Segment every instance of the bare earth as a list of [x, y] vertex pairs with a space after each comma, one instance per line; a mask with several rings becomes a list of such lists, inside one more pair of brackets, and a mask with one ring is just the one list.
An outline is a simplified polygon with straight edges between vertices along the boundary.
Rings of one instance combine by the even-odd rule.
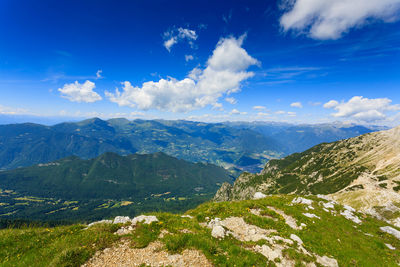
[[81, 267], [127, 267], [144, 265], [147, 266], [200, 266], [204, 267], [213, 266], [202, 253], [196, 250], [185, 250], [180, 254], [176, 254], [172, 255], [163, 250], [163, 244], [157, 241], [149, 244], [146, 248], [136, 249], [138, 248], [130, 248], [128, 240], [123, 240], [119, 245], [96, 253], [97, 254]]

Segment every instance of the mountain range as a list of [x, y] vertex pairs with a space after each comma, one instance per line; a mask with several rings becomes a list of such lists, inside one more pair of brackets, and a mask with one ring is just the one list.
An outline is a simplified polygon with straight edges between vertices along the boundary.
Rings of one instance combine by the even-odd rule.
[[215, 164], [231, 170], [237, 175], [242, 171], [259, 172], [269, 159], [279, 158], [294, 152], [300, 152], [322, 142], [329, 142], [351, 137], [377, 130], [378, 128], [353, 125], [333, 124], [305, 125], [294, 125], [282, 123], [255, 122], [251, 123], [242, 122], [228, 123], [207, 123], [184, 121], [144, 120], [111, 119], [106, 121], [96, 118], [76, 122], [61, 123], [51, 126], [29, 123], [0, 125], [0, 169], [11, 169], [49, 162], [74, 155], [84, 159], [94, 158], [106, 152], [113, 152], [123, 155], [135, 153], [153, 153], [161, 151], [174, 157], [194, 162], [206, 162]]

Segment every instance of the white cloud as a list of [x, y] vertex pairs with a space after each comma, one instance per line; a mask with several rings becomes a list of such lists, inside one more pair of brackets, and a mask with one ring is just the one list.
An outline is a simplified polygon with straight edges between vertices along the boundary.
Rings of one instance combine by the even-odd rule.
[[218, 102], [214, 104], [213, 105], [213, 109], [221, 111], [223, 110], [223, 106], [222, 103], [218, 103]]
[[195, 31], [193, 30], [182, 28], [180, 26], [180, 28], [165, 32], [164, 35], [164, 47], [170, 52], [173, 45], [177, 44], [179, 41], [183, 40], [187, 40], [189, 44], [193, 47], [193, 41], [195, 41], [198, 37]]
[[397, 20], [397, 12], [400, 8], [400, 0], [284, 0], [282, 7], [286, 11], [280, 19], [280, 23], [285, 31], [293, 30], [302, 33], [308, 34], [311, 38], [324, 40], [327, 39], [338, 39], [352, 28], [360, 27], [373, 20], [381, 20], [387, 22], [391, 22]]
[[286, 114], [286, 112], [281, 110], [280, 111], [276, 111], [275, 114], [282, 115], [282, 114]]
[[237, 100], [233, 97], [229, 97], [225, 98], [225, 100], [226, 101], [231, 104], [232, 104], [232, 105], [237, 103]]
[[20, 108], [16, 108], [0, 105], [0, 114], [11, 115], [25, 115], [29, 114], [28, 110]]
[[287, 112], [287, 115], [291, 117], [295, 117], [297, 115], [296, 112]]
[[175, 37], [171, 37], [171, 38], [165, 41], [164, 42], [164, 47], [170, 52], [172, 46], [177, 43], [177, 38]]
[[253, 109], [258, 110], [264, 110], [267, 108], [264, 106], [253, 106]]
[[349, 118], [354, 119], [358, 121], [371, 122], [386, 119], [387, 115], [386, 113], [392, 111], [400, 110], [400, 105], [391, 105], [392, 100], [385, 98], [377, 98], [373, 99], [365, 98], [362, 96], [355, 96], [347, 102], [342, 102], [340, 103], [335, 100], [332, 100], [323, 105], [326, 108], [333, 108], [337, 111], [331, 115], [339, 118]]
[[339, 104], [338, 101], [334, 100], [330, 100], [330, 101], [324, 104], [323, 107], [328, 109], [331, 108], [332, 108], [338, 105]]
[[290, 106], [293, 107], [299, 108], [303, 108], [303, 106], [301, 102], [293, 102], [295, 103], [291, 103]]
[[258, 112], [257, 115], [260, 116], [268, 116], [271, 114], [263, 112]]
[[185, 55], [185, 61], [187, 62], [192, 60], [195, 58], [191, 55]]
[[82, 84], [78, 83], [78, 81], [75, 81], [75, 83], [67, 84], [64, 85], [63, 88], [59, 88], [58, 90], [61, 94], [62, 97], [67, 99], [73, 102], [95, 102], [101, 100], [102, 98], [99, 94], [93, 91], [95, 87], [95, 83], [92, 82], [87, 80]]
[[101, 74], [102, 72], [102, 70], [98, 70], [96, 73], [96, 78], [99, 79], [103, 78]]
[[220, 97], [239, 91], [241, 82], [253, 76], [255, 74], [247, 71], [248, 67], [252, 65], [257, 65], [258, 61], [252, 57], [241, 47], [243, 42], [244, 36], [237, 39], [233, 37], [227, 38], [221, 38], [208, 61], [205, 69], [196, 68], [191, 71], [185, 79], [179, 80], [173, 78], [163, 79], [143, 83], [141, 87], [133, 86], [127, 81], [123, 83], [123, 92], [116, 89], [115, 93], [105, 92], [106, 96], [112, 101], [121, 106], [125, 106], [136, 107], [142, 110], [156, 109], [165, 111], [180, 112], [186, 112], [195, 109], [202, 108], [208, 105], [215, 105]]
[[185, 39], [191, 40], [195, 40], [197, 39], [197, 35], [195, 31], [193, 30], [181, 28], [178, 29], [178, 34], [179, 38], [183, 39], [187, 38]]
[[248, 113], [246, 112], [240, 112], [240, 111], [236, 109], [232, 109], [230, 113], [232, 115], [245, 115]]

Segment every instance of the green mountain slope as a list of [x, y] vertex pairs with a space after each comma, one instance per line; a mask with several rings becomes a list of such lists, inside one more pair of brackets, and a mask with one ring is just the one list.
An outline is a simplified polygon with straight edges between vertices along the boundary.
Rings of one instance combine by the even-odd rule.
[[[247, 170], [251, 171], [260, 169], [268, 159], [282, 155], [278, 144], [275, 140], [255, 131], [247, 129], [239, 129], [220, 124], [212, 124], [182, 121], [158, 121], [154, 120], [148, 121], [141, 120], [129, 121], [125, 119], [113, 119], [106, 121], [96, 118], [74, 123], [63, 123], [52, 126], [46, 126], [28, 123], [24, 124], [0, 125], [0, 169], [10, 169], [48, 162], [73, 155], [86, 159], [92, 158], [107, 152], [114, 152], [122, 155], [126, 155], [138, 152], [143, 154], [161, 151], [175, 157], [194, 162], [207, 162], [228, 168]], [[249, 157], [250, 161], [239, 160], [243, 157]]]
[[279, 160], [272, 160], [267, 163], [263, 171], [258, 174], [243, 173], [232, 186], [225, 184], [217, 194], [215, 200], [244, 199], [252, 198], [255, 192], [262, 192], [266, 194], [288, 193], [303, 194], [332, 194], [332, 197], [346, 204], [350, 204], [359, 209], [366, 210], [378, 206], [385, 206], [389, 203], [400, 203], [399, 185], [400, 181], [400, 127], [389, 130], [371, 133], [333, 143], [321, 144], [301, 153], [296, 153]]
[[[111, 221], [95, 224], [89, 227], [85, 225], [75, 225], [50, 228], [40, 227], [32, 227], [16, 229], [0, 229], [0, 266], [82, 266], [88, 267], [102, 266], [282, 266], [397, 266], [400, 261], [400, 228], [393, 227], [368, 215], [352, 211], [347, 207], [313, 196], [302, 198], [291, 195], [276, 195], [257, 200], [211, 203], [205, 203], [183, 215], [166, 213], [151, 213], [149, 217], [121, 218]], [[350, 214], [360, 221], [354, 222], [348, 215]], [[150, 224], [145, 221], [137, 222], [140, 218], [147, 219]], [[307, 204], [299, 203], [299, 199]]]
[[[216, 191], [221, 183], [233, 180], [229, 172], [222, 168], [210, 164], [192, 163], [174, 158], [163, 153], [147, 154], [143, 155], [139, 154], [124, 156], [108, 152], [94, 159], [84, 160], [74, 156], [62, 159], [51, 163], [35, 165], [35, 166], [0, 172], [0, 186], [3, 190], [0, 196], [0, 209], [1, 217], [6, 218], [68, 219], [69, 215], [79, 218], [89, 218], [94, 215], [103, 216], [113, 209], [107, 209], [111, 206], [121, 207], [127, 209], [124, 213], [135, 212], [135, 208], [139, 210], [148, 209], [162, 209], [170, 203], [170, 207], [180, 210], [187, 209], [211, 197]], [[181, 202], [180, 208], [171, 202]], [[94, 204], [95, 211], [89, 211]]]

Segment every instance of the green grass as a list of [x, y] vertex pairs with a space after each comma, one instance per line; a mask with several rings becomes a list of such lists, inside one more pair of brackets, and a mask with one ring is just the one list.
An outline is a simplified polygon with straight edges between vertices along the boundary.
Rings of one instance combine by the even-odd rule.
[[[252, 247], [269, 243], [265, 240], [254, 242], [242, 242], [230, 236], [223, 239], [216, 239], [211, 236], [211, 230], [199, 224], [217, 216], [222, 219], [233, 216], [242, 217], [247, 223], [266, 229], [275, 229], [276, 233], [271, 235], [278, 235], [284, 238], [289, 238], [291, 234], [295, 234], [302, 239], [304, 248], [313, 253], [311, 257], [299, 252], [296, 242], [283, 250], [283, 255], [292, 260], [299, 266], [308, 262], [315, 262], [315, 255], [332, 257], [336, 259], [340, 266], [396, 266], [400, 259], [400, 241], [391, 236], [380, 231], [379, 228], [388, 224], [363, 214], [355, 214], [364, 221], [360, 226], [338, 214], [344, 209], [340, 205], [335, 206], [336, 215], [324, 211], [319, 203], [325, 201], [312, 196], [305, 197], [313, 200], [314, 210], [306, 210], [306, 205], [291, 204], [294, 195], [276, 195], [259, 200], [254, 200], [214, 203], [205, 203], [186, 213], [194, 218], [183, 217], [179, 214], [163, 213], [152, 213], [160, 220], [149, 225], [138, 224], [132, 233], [126, 236], [131, 242], [132, 247], [143, 248], [157, 239], [165, 245], [165, 249], [171, 253], [179, 253], [186, 249], [195, 249], [201, 251], [215, 266], [275, 266], [276, 262], [270, 261], [260, 254], [253, 251]], [[97, 251], [113, 245], [120, 237], [112, 233], [119, 227], [115, 225], [97, 225], [84, 231], [81, 225], [75, 225], [50, 228], [40, 228], [36, 227], [19, 229], [8, 229], [0, 230], [0, 266], [79, 266], [87, 260]], [[295, 230], [289, 227], [282, 216], [267, 207], [279, 209], [297, 220], [297, 224], [305, 223], [307, 226], [302, 230]], [[309, 218], [304, 216], [305, 211], [315, 214], [322, 219]], [[251, 209], [260, 209], [263, 216], [257, 216], [251, 213]], [[389, 250], [385, 244], [391, 244], [397, 250]], [[161, 239], [159, 236], [162, 231], [164, 235]]]
[[18, 229], [6, 229], [0, 230], [0, 266], [79, 266], [88, 260], [96, 251], [109, 247], [120, 238], [112, 233], [119, 228], [117, 225], [96, 225], [85, 231], [83, 225], [73, 225], [71, 226], [65, 226], [49, 228], [35, 227], [29, 227]]

